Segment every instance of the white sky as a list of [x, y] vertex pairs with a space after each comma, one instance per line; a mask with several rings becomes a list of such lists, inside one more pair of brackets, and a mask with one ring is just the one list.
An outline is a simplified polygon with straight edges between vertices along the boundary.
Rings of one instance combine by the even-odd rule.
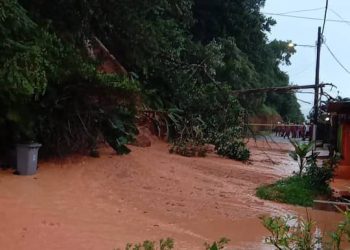
[[[317, 37], [317, 30], [318, 26], [322, 26], [323, 21], [308, 20], [277, 16], [272, 16], [277, 22], [269, 35], [270, 40], [276, 39], [281, 40], [292, 40], [295, 44], [315, 45]], [[288, 73], [290, 77], [290, 83], [301, 85], [314, 84], [315, 78], [316, 48], [296, 47], [297, 52], [291, 59], [292, 65], [287, 67], [281, 68]], [[329, 93], [333, 96], [337, 96], [338, 90], [341, 97], [350, 97], [350, 74], [340, 67], [323, 44], [321, 54], [320, 82], [334, 83], [338, 88]], [[350, 55], [349, 51], [350, 43], [350, 23], [341, 23], [327, 22], [324, 34], [326, 43], [345, 67], [350, 71]], [[318, 18], [323, 18], [325, 4], [326, 0], [266, 0], [266, 5], [262, 12], [279, 13], [309, 9], [319, 8], [323, 7], [323, 9], [308, 12], [292, 13], [288, 15], [304, 16]], [[329, 4], [328, 19], [333, 19], [342, 20], [332, 11], [334, 11], [344, 19], [350, 21], [350, 0], [329, 0]], [[313, 94], [297, 94], [298, 99], [313, 103]], [[303, 114], [308, 114], [313, 105], [304, 103], [299, 101]]]

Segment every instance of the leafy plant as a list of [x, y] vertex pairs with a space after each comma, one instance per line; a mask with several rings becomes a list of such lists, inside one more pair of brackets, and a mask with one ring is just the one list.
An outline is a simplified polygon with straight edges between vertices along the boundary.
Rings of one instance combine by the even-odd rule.
[[310, 187], [314, 189], [326, 190], [329, 189], [329, 183], [334, 177], [334, 173], [337, 167], [340, 160], [340, 155], [336, 153], [329, 159], [323, 161], [321, 166], [317, 166], [317, 160], [318, 154], [314, 153], [307, 157], [307, 165], [305, 175], [307, 177], [309, 184]]
[[220, 144], [217, 148], [217, 150], [218, 154], [229, 158], [232, 159], [243, 161], [244, 161], [248, 160], [250, 156], [250, 152], [248, 148], [247, 150], [246, 144], [242, 141], [232, 141], [234, 142], [229, 142]]
[[290, 156], [296, 161], [298, 161], [299, 170], [298, 175], [301, 176], [305, 168], [307, 161], [306, 163], [306, 158], [311, 151], [314, 145], [314, 142], [304, 143], [300, 143], [296, 141], [290, 139], [290, 141], [294, 148], [294, 151], [290, 152]]
[[138, 117], [139, 124], [149, 126], [147, 125], [151, 124], [151, 131], [160, 138], [164, 138], [170, 141], [174, 137], [179, 127], [182, 122], [182, 115], [183, 111], [177, 108], [161, 109], [163, 108], [155, 109], [148, 108], [144, 106], [140, 113]]
[[166, 238], [168, 239], [161, 239], [158, 246], [156, 246], [156, 243], [152, 241], [147, 240], [142, 243], [132, 244], [128, 243], [125, 248], [125, 250], [169, 250], [174, 249], [174, 240], [170, 238]]
[[202, 157], [206, 157], [207, 149], [205, 143], [206, 141], [204, 133], [205, 125], [204, 121], [199, 117], [192, 117], [188, 119], [184, 118], [181, 125], [177, 127], [178, 131], [175, 139], [173, 140], [172, 145], [169, 151], [170, 153], [174, 153], [185, 156], [190, 157], [197, 156]]
[[[306, 206], [312, 206], [314, 198], [318, 196], [328, 196], [331, 194], [331, 190], [329, 186], [330, 181], [333, 179], [335, 170], [336, 169], [340, 158], [338, 154], [336, 154], [328, 160], [323, 161], [322, 166], [317, 165], [317, 161], [318, 153], [312, 153], [305, 157], [301, 163], [305, 161], [303, 169], [307, 171], [298, 174], [278, 181], [272, 184], [262, 186], [257, 189], [256, 195], [263, 199], [272, 200], [292, 204]], [[307, 151], [306, 145], [303, 151]]]
[[205, 243], [205, 250], [217, 250], [224, 249], [226, 245], [230, 242], [230, 240], [224, 237], [225, 238], [222, 238], [218, 241], [216, 241], [211, 244]]
[[345, 236], [348, 243], [350, 239], [350, 215], [348, 211], [343, 213], [345, 218], [337, 227], [336, 231], [327, 233], [322, 236], [315, 222], [310, 219], [308, 212], [306, 220], [301, 217], [289, 216], [263, 217], [262, 222], [265, 228], [269, 231], [271, 235], [265, 238], [265, 242], [270, 245], [273, 245], [276, 249], [285, 250], [289, 250], [293, 249], [304, 250], [322, 249], [329, 250], [341, 250]]
[[247, 148], [245, 143], [244, 143], [242, 139], [236, 138], [235, 136], [238, 132], [234, 129], [229, 129], [217, 135], [217, 137], [215, 141], [215, 145], [218, 154], [229, 158], [232, 159], [244, 161], [248, 160], [250, 156], [250, 152]]
[[265, 237], [265, 242], [270, 245], [273, 245], [276, 249], [285, 250], [294, 249], [307, 250], [318, 249], [322, 244], [322, 239], [321, 235], [314, 234], [315, 228], [315, 224], [308, 216], [306, 220], [300, 217], [289, 216], [281, 217], [276, 217], [263, 217], [262, 222], [265, 228], [270, 232], [271, 236]]
[[278, 181], [275, 183], [268, 185], [264, 185], [258, 188], [256, 192], [257, 196], [263, 199], [276, 201], [291, 204], [305, 206], [312, 206], [315, 197], [321, 195], [329, 195], [330, 189], [327, 188], [313, 187], [310, 186], [309, 178], [305, 176], [301, 177], [297, 176], [293, 176]]

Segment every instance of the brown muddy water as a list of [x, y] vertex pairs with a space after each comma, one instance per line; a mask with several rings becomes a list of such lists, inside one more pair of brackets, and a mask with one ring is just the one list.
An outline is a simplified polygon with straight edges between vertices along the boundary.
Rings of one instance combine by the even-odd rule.
[[[129, 242], [139, 242], [147, 239], [152, 240], [168, 237], [175, 239], [176, 249], [203, 249], [204, 242], [211, 242], [224, 236], [232, 240], [230, 245], [234, 249], [272, 249], [262, 243], [268, 233], [261, 224], [259, 217], [263, 215], [305, 214], [304, 208], [293, 207], [261, 200], [255, 197], [255, 188], [264, 183], [270, 183], [293, 172], [297, 166], [289, 158], [287, 152], [290, 146], [282, 144], [267, 147], [263, 142], [250, 143], [252, 150], [252, 161], [248, 164], [221, 158], [213, 154], [203, 158], [189, 158], [168, 154], [168, 144], [154, 141], [151, 148], [140, 148], [132, 147], [133, 152], [126, 156], [116, 156], [111, 149], [104, 147], [99, 158], [75, 156], [68, 159], [45, 162], [40, 162], [39, 172], [34, 176], [26, 177], [13, 175], [10, 171], [0, 171], [0, 249], [76, 249], [106, 249], [122, 248]], [[333, 230], [342, 217], [339, 213], [309, 209], [311, 216], [323, 231]]]

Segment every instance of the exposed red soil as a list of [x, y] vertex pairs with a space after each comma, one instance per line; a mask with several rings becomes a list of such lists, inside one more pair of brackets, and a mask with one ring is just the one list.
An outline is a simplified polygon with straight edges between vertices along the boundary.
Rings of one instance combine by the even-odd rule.
[[[41, 162], [37, 175], [28, 177], [16, 176], [9, 171], [1, 171], [0, 176], [0, 243], [1, 249], [76, 249], [113, 249], [117, 247], [123, 248], [127, 242], [139, 242], [146, 239], [155, 240], [167, 237], [175, 239], [176, 249], [203, 249], [203, 243], [212, 241], [224, 236], [231, 239], [231, 245], [238, 249], [270, 249], [262, 243], [264, 237], [268, 234], [260, 223], [259, 216], [269, 214], [304, 213], [304, 209], [261, 200], [254, 196], [255, 190], [260, 184], [273, 182], [282, 176], [289, 175], [297, 166], [290, 162], [286, 151], [290, 146], [281, 144], [270, 146], [262, 142], [249, 142], [252, 149], [252, 160], [248, 164], [225, 159], [212, 154], [204, 158], [188, 158], [168, 153], [168, 147], [166, 143], [154, 141], [149, 148], [131, 147], [133, 152], [126, 156], [118, 156], [108, 147], [101, 149], [101, 158], [95, 158], [76, 156], [64, 160]], [[330, 229], [343, 217], [337, 213], [310, 210], [311, 216], [318, 221], [321, 229]]]

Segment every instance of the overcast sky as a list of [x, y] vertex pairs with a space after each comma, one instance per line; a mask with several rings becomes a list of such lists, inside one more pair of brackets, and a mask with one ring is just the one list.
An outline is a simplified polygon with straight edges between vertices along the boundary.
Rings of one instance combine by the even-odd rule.
[[[295, 44], [315, 45], [317, 37], [317, 30], [318, 26], [322, 26], [322, 21], [301, 19], [278, 16], [274, 16], [266, 14], [266, 16], [272, 16], [277, 22], [269, 36], [270, 40], [276, 39], [281, 40], [292, 40]], [[303, 85], [315, 83], [315, 72], [316, 52], [316, 48], [296, 47], [297, 52], [291, 59], [292, 65], [282, 69], [290, 75], [290, 83]], [[340, 67], [323, 44], [321, 54], [320, 82], [334, 83], [338, 88], [330, 92], [333, 96], [337, 96], [337, 91], [343, 97], [350, 97], [350, 74]], [[350, 71], [350, 23], [345, 23], [327, 22], [324, 34], [326, 43], [343, 65]], [[304, 12], [292, 13], [288, 14], [290, 15], [318, 18], [323, 18], [325, 4], [326, 0], [266, 0], [266, 5], [262, 12], [279, 13], [283, 13], [301, 10], [323, 8], [316, 10]], [[350, 21], [350, 0], [329, 0], [328, 19], [345, 20]], [[313, 103], [313, 94], [297, 94], [298, 99]], [[305, 115], [309, 112], [313, 105], [299, 102]]]

